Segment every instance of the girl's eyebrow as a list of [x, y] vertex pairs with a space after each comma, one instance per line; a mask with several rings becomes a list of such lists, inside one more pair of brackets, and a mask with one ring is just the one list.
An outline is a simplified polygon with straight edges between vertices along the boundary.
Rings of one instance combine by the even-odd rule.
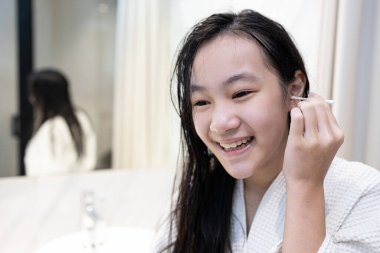
[[229, 85], [241, 80], [253, 81], [257, 81], [259, 79], [256, 76], [251, 73], [246, 72], [242, 72], [237, 74], [236, 74], [230, 77], [225, 81], [223, 82], [223, 86], [229, 86]]
[[[240, 72], [242, 73], [235, 74], [225, 80], [222, 84], [224, 86], [229, 86], [233, 84], [238, 81], [242, 80], [253, 81], [257, 81], [258, 79], [256, 76], [251, 73], [245, 72]], [[204, 86], [198, 85], [194, 83], [191, 83], [190, 87], [191, 91], [191, 93], [198, 91], [203, 91], [207, 89]]]

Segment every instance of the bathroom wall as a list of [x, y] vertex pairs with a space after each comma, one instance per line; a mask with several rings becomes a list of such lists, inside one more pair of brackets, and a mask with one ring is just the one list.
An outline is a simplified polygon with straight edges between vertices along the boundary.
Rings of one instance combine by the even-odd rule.
[[11, 135], [11, 116], [17, 113], [17, 94], [18, 90], [17, 75], [17, 62], [16, 17], [16, 0], [1, 0], [0, 3], [0, 177], [13, 176], [17, 175], [17, 147], [17, 139]]

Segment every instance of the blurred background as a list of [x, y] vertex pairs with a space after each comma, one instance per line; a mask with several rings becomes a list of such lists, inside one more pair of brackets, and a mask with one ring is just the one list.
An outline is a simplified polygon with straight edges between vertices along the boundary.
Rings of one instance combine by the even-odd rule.
[[178, 45], [185, 34], [194, 23], [214, 12], [227, 11], [236, 11], [246, 8], [252, 8], [282, 24], [292, 35], [304, 58], [311, 82], [311, 89], [336, 102], [333, 106], [334, 113], [345, 133], [345, 142], [338, 155], [347, 159], [360, 161], [380, 169], [380, 113], [375, 109], [380, 107], [380, 2], [376, 0], [294, 0], [290, 1], [274, 0], [95, 0], [0, 0], [0, 177], [7, 177], [24, 175], [22, 157], [28, 138], [24, 131], [30, 122], [30, 106], [27, 100], [25, 78], [31, 71], [45, 67], [54, 67], [63, 71], [71, 82], [71, 93], [74, 103], [88, 112], [95, 128], [98, 140], [98, 150], [97, 169], [124, 168], [175, 168], [179, 147], [179, 129], [178, 120], [170, 99], [170, 74]]

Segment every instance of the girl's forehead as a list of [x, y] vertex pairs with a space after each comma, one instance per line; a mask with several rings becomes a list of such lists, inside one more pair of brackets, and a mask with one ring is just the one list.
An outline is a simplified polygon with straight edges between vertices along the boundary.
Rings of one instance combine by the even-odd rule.
[[231, 72], [263, 71], [264, 69], [268, 70], [268, 65], [265, 59], [263, 50], [253, 38], [245, 34], [239, 33], [239, 34], [228, 32], [230, 33], [224, 33], [210, 40], [203, 43], [198, 49], [193, 62], [191, 72], [191, 82], [193, 83], [210, 76], [219, 76], [219, 77], [237, 74]]
[[247, 42], [250, 44], [255, 44], [255, 46], [258, 46], [257, 40], [248, 34], [241, 32], [224, 32], [216, 36], [201, 43], [197, 50], [195, 57], [195, 58], [207, 48], [210, 50], [213, 46], [216, 51], [222, 44], [224, 46], [234, 44], [236, 45], [242, 42]]
[[256, 57], [267, 61], [265, 53], [262, 47], [253, 36], [242, 32], [225, 32], [211, 39], [204, 41], [198, 48], [193, 59], [192, 65], [192, 69], [193, 69], [204, 62], [211, 57], [216, 56], [214, 55], [222, 51], [222, 55], [226, 56], [231, 55], [237, 55], [242, 53], [242, 51], [244, 55], [247, 51], [253, 52]]

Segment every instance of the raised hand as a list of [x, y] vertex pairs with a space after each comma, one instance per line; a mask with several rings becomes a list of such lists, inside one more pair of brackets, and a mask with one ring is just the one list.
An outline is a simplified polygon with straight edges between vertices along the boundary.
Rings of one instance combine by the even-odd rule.
[[325, 101], [322, 97], [314, 93], [310, 93], [308, 100], [298, 102], [297, 106], [291, 109], [291, 121], [289, 135], [284, 158], [283, 170], [287, 183], [296, 183], [300, 182], [304, 183], [319, 184], [323, 183], [324, 178], [331, 163], [337, 151], [343, 142], [343, 133], [339, 127], [329, 105]]

